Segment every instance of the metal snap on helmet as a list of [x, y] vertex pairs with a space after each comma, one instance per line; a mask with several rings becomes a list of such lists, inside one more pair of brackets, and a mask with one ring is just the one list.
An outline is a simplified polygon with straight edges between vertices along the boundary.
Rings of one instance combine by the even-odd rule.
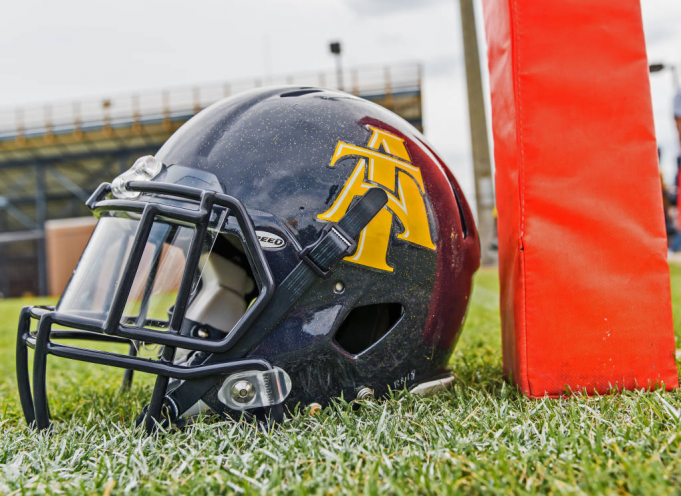
[[[110, 184], [102, 184], [86, 203], [100, 221], [57, 307], [25, 307], [21, 313], [17, 346], [17, 370], [22, 407], [27, 421], [45, 429], [50, 423], [45, 384], [48, 354], [125, 369], [124, 384], [129, 385], [136, 370], [158, 376], [150, 402], [140, 418], [150, 430], [158, 421], [179, 423], [202, 410], [233, 417], [245, 412], [280, 419], [288, 406], [326, 403], [342, 395], [346, 400], [380, 397], [392, 389], [430, 390], [450, 382], [446, 367], [465, 319], [473, 275], [479, 265], [480, 248], [472, 214], [452, 173], [416, 129], [391, 112], [365, 100], [341, 92], [315, 88], [278, 87], [248, 92], [223, 100], [202, 111], [178, 130], [153, 157], [143, 157]], [[61, 338], [126, 343], [128, 355], [59, 344]], [[35, 349], [31, 395], [27, 348]], [[143, 344], [161, 346], [158, 356], [145, 355]]]

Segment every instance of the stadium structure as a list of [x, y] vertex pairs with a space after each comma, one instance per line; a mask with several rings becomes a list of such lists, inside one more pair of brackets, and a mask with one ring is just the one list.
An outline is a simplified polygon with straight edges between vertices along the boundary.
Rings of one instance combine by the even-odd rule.
[[[0, 109], [0, 298], [27, 295], [46, 295], [48, 291], [48, 276], [45, 237], [45, 224], [48, 220], [81, 217], [90, 215], [83, 203], [102, 181], [109, 181], [128, 168], [140, 156], [155, 153], [163, 142], [186, 121], [205, 107], [223, 98], [254, 87], [283, 84], [339, 88], [341, 80], [336, 71], [215, 83], [119, 95], [107, 98], [29, 106], [13, 109]], [[421, 69], [420, 64], [403, 64], [389, 67], [358, 67], [345, 71], [345, 81], [349, 81], [344, 90], [373, 101], [395, 112], [422, 130]]]

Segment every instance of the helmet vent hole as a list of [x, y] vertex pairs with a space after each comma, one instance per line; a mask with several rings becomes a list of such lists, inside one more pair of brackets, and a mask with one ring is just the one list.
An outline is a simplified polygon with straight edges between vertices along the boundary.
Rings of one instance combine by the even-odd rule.
[[348, 315], [338, 329], [335, 335], [335, 340], [339, 346], [349, 353], [355, 355], [362, 353], [383, 338], [395, 325], [400, 319], [405, 311], [400, 303], [382, 303], [380, 304], [368, 305], [355, 308]]
[[279, 97], [294, 97], [303, 96], [308, 94], [322, 92], [322, 90], [318, 89], [299, 89], [301, 90], [291, 91], [286, 93], [282, 93]]

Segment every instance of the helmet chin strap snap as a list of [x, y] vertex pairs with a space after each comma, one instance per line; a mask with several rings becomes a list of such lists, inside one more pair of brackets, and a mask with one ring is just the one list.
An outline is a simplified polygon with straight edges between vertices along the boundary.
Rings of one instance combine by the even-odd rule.
[[291, 380], [288, 374], [281, 368], [275, 367], [273, 369], [264, 371], [250, 371], [234, 374], [228, 377], [220, 388], [217, 395], [218, 399], [230, 409], [239, 411], [272, 406], [283, 402], [291, 391]]

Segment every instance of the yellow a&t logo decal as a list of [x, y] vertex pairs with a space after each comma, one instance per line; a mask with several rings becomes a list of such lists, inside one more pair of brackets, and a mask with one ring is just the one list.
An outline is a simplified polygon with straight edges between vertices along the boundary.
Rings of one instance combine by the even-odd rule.
[[369, 126], [372, 132], [367, 148], [353, 145], [339, 141], [330, 163], [333, 168], [340, 159], [350, 156], [360, 157], [350, 177], [330, 208], [322, 214], [318, 215], [318, 219], [333, 222], [338, 222], [348, 209], [353, 199], [366, 193], [369, 189], [379, 186], [388, 193], [388, 203], [374, 218], [360, 234], [357, 250], [353, 256], [344, 259], [347, 261], [378, 269], [392, 272], [393, 268], [387, 264], [386, 256], [390, 240], [393, 217], [396, 215], [404, 230], [396, 237], [401, 240], [434, 250], [424, 199], [424, 186], [420, 170], [412, 164], [403, 139], [386, 131]]

